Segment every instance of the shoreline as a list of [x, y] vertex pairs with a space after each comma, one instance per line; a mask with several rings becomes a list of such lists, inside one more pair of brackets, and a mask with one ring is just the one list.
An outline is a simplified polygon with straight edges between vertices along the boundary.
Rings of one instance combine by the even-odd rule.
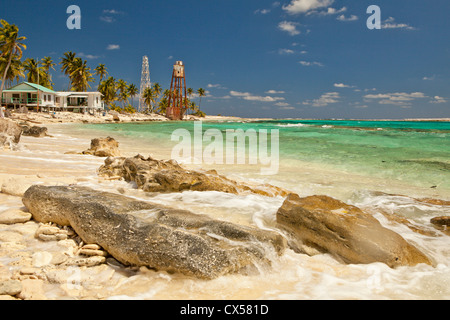
[[[53, 224], [41, 224], [32, 219], [27, 222], [7, 225], [0, 223], [0, 281], [12, 278], [22, 283], [23, 290], [18, 297], [22, 299], [159, 299], [191, 299], [196, 300], [227, 297], [231, 299], [275, 299], [285, 297], [309, 299], [321, 297], [314, 294], [316, 288], [325, 288], [320, 281], [328, 279], [327, 286], [335, 290], [336, 298], [345, 297], [346, 282], [353, 288], [355, 297], [365, 297], [364, 283], [373, 273], [374, 268], [381, 268], [380, 272], [392, 274], [392, 280], [402, 276], [401, 281], [414, 281], [423, 274], [429, 273], [438, 282], [444, 281], [441, 270], [426, 266], [408, 267], [408, 272], [387, 269], [376, 264], [362, 265], [348, 265], [342, 264], [325, 255], [308, 256], [298, 254], [290, 250], [282, 257], [274, 261], [273, 269], [264, 271], [259, 275], [228, 275], [216, 280], [202, 281], [144, 267], [138, 268], [118, 266], [114, 260], [95, 266], [79, 266], [80, 285], [71, 285], [74, 267], [68, 269], [54, 263], [61, 260], [74, 258], [75, 253], [93, 245], [65, 240], [45, 242], [35, 237], [41, 228], [55, 229], [55, 237], [60, 237], [70, 231]], [[6, 184], [10, 193], [0, 191], [0, 205], [20, 214], [28, 214], [23, 206], [21, 194], [33, 183], [48, 186], [75, 185], [91, 187], [97, 190], [119, 194], [180, 209], [189, 209], [198, 213], [245, 225], [258, 226], [273, 223], [273, 215], [282, 202], [281, 198], [266, 199], [259, 196], [236, 196], [209, 192], [148, 195], [135, 189], [124, 181], [109, 180], [98, 176], [97, 170], [104, 162], [105, 158], [76, 154], [66, 154], [65, 151], [75, 150], [80, 152], [88, 148], [90, 140], [98, 136], [72, 136], [67, 129], [55, 130], [62, 121], [39, 116], [29, 116], [30, 121], [43, 122], [35, 125], [48, 125], [50, 135], [42, 138], [22, 136], [19, 151], [0, 151], [0, 156], [7, 161], [0, 171], [0, 187]], [[399, 298], [415, 290], [406, 286], [398, 293], [388, 290], [366, 294], [371, 299]], [[427, 252], [439, 257], [443, 268], [447, 268], [448, 258], [439, 255], [442, 246], [440, 242], [435, 254], [431, 243], [427, 248]], [[386, 194], [372, 199], [385, 199], [389, 203], [399, 197], [409, 205], [412, 197]], [[422, 244], [428, 239], [417, 237], [407, 230], [406, 235], [415, 242]], [[82, 124], [87, 119], [81, 116], [65, 123]], [[287, 295], [270, 295], [266, 288], [271, 288]], [[303, 283], [304, 277], [298, 277], [299, 274], [318, 279]], [[363, 287], [352, 287], [355, 276]], [[229, 117], [214, 118], [210, 121], [230, 120]], [[432, 292], [417, 295], [423, 297], [433, 296]], [[91, 257], [78, 260], [89, 264]], [[447, 298], [445, 292], [436, 298]], [[301, 282], [305, 289], [296, 289]], [[305, 182], [312, 182], [311, 178], [305, 177]], [[398, 285], [395, 281], [386, 285]], [[443, 241], [432, 238], [433, 242]], [[397, 232], [406, 232], [403, 228]]]
[[[26, 114], [13, 114], [10, 119], [14, 120], [31, 122], [35, 124], [66, 123], [79, 123], [94, 124], [117, 123], [141, 123], [159, 121], [157, 122], [171, 121], [164, 116], [156, 114], [150, 114], [150, 115], [138, 113], [132, 114], [118, 114], [119, 121], [114, 120], [116, 116], [108, 113], [104, 116], [100, 115], [93, 115], [68, 112], [58, 112], [54, 115], [46, 113], [40, 113], [30, 112]], [[296, 118], [258, 118], [254, 117], [248, 118], [233, 116], [219, 116], [207, 115], [204, 117], [189, 115], [183, 121], [234, 121], [256, 122], [261, 121], [278, 121], [282, 120], [303, 121], [344, 121], [381, 122], [450, 122], [450, 118], [416, 118], [394, 119], [330, 119]]]

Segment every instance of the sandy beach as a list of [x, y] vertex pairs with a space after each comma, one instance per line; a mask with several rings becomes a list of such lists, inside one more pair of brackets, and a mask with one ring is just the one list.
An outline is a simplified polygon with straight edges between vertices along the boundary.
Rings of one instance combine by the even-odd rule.
[[[415, 243], [436, 261], [436, 266], [419, 265], [408, 269], [406, 273], [378, 263], [365, 266], [355, 264], [345, 265], [327, 255], [300, 255], [289, 249], [283, 256], [272, 260], [272, 268], [251, 276], [241, 275], [227, 275], [213, 280], [205, 281], [144, 267], [126, 267], [110, 256], [103, 260], [104, 251], [93, 244], [83, 242], [70, 227], [62, 227], [55, 224], [45, 224], [35, 221], [22, 202], [23, 193], [33, 184], [52, 186], [76, 185], [128, 196], [138, 199], [160, 203], [175, 208], [184, 209], [244, 225], [272, 228], [276, 211], [283, 203], [284, 197], [269, 198], [257, 195], [231, 195], [212, 192], [193, 192], [153, 195], [134, 188], [127, 182], [98, 176], [98, 168], [104, 164], [105, 158], [79, 154], [88, 148], [94, 136], [71, 136], [70, 131], [64, 128], [64, 124], [114, 123], [113, 115], [95, 117], [86, 115], [60, 113], [56, 115], [30, 113], [14, 117], [20, 121], [27, 121], [29, 125], [48, 126], [48, 135], [40, 138], [23, 136], [15, 150], [0, 150], [0, 187], [0, 251], [0, 282], [8, 283], [11, 288], [0, 293], [0, 299], [225, 299], [304, 299], [329, 297], [352, 299], [402, 299], [406, 297], [448, 298], [448, 256], [448, 239], [444, 237], [418, 236], [403, 225], [393, 225], [377, 213], [377, 218]], [[155, 115], [119, 115], [121, 122], [165, 121], [162, 117]], [[448, 208], [441, 206], [425, 207], [409, 198], [403, 198], [406, 206], [412, 205], [423, 210], [439, 210], [443, 216]], [[251, 121], [259, 119], [208, 116], [202, 120], [213, 121]], [[136, 155], [136, 149], [131, 146], [120, 145], [121, 155], [129, 157]], [[396, 277], [401, 277], [403, 282], [408, 284], [400, 291]], [[335, 179], [344, 186], [348, 177], [344, 176]], [[329, 186], [325, 185], [319, 189], [307, 191], [312, 193], [326, 190]], [[354, 287], [354, 291], [340, 290], [341, 286]], [[96, 251], [93, 255], [79, 254], [90, 250]], [[427, 225], [424, 229], [431, 233], [436, 232]], [[430, 188], [429, 197], [435, 192]], [[52, 241], [43, 241], [48, 236]], [[373, 274], [381, 276], [375, 279]]]

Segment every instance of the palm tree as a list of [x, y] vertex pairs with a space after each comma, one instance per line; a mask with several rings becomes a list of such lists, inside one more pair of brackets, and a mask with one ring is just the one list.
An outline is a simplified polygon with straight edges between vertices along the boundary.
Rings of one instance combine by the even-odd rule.
[[[12, 60], [9, 68], [7, 71], [6, 79], [5, 80], [7, 85], [12, 85], [13, 81], [19, 82], [19, 79], [25, 77], [24, 68], [24, 66], [20, 59], [17, 58], [17, 56], [14, 56]], [[0, 74], [4, 74], [6, 66], [7, 66], [8, 60], [7, 58], [0, 56]]]
[[99, 82], [99, 86], [105, 76], [108, 75], [107, 69], [106, 68], [104, 64], [100, 64], [94, 69], [95, 71], [95, 75], [100, 77]]
[[133, 98], [139, 93], [139, 89], [133, 84], [130, 84], [128, 87], [128, 93], [129, 95], [132, 99], [132, 103], [131, 103], [134, 108]]
[[47, 87], [49, 86], [49, 81], [47, 75], [44, 68], [39, 66], [40, 62], [32, 58], [29, 58], [24, 61], [23, 65], [24, 69], [27, 73], [27, 81], [29, 82], [38, 84]]
[[61, 71], [64, 72], [65, 75], [70, 75], [71, 72], [73, 67], [74, 61], [76, 58], [76, 54], [70, 51], [63, 54], [65, 55], [61, 58], [61, 63], [60, 61], [61, 67]]
[[50, 69], [51, 67], [54, 71], [55, 70], [54, 66], [56, 66], [51, 57], [43, 57], [45, 58], [41, 59], [41, 64], [45, 71], [46, 75], [46, 79], [48, 79], [48, 88], [53, 89], [52, 77], [50, 73]]
[[[0, 29], [0, 49], [1, 53], [0, 56], [7, 59], [7, 63], [4, 69], [2, 79], [2, 83], [0, 87], [0, 97], [1, 99], [8, 72], [14, 58], [20, 60], [22, 57], [22, 49], [26, 49], [26, 45], [21, 42], [27, 39], [24, 36], [20, 37], [18, 34], [18, 26], [10, 24], [4, 20], [0, 20], [2, 26]], [[4, 113], [0, 111], [2, 117]]]
[[[190, 102], [191, 97], [194, 92], [193, 88], [189, 88], [188, 87], [187, 92], [189, 99]], [[188, 110], [190, 109], [188, 106]], [[189, 103], [188, 104], [189, 106]]]
[[143, 99], [148, 108], [147, 110], [151, 113], [153, 113], [153, 104], [155, 101], [155, 96], [154, 89], [151, 87], [149, 87], [145, 89], [143, 93]]
[[199, 88], [197, 91], [197, 94], [198, 92], [200, 98], [199, 107], [200, 109], [201, 101], [202, 96], [205, 96], [205, 90], [203, 88]]
[[105, 103], [109, 106], [117, 99], [117, 84], [114, 78], [110, 77], [106, 80], [101, 82], [98, 89], [100, 93], [102, 93], [103, 97], [102, 98]]
[[124, 102], [128, 99], [128, 87], [127, 82], [122, 79], [119, 79], [117, 83], [117, 89], [120, 91], [119, 96], [119, 101], [122, 101], [122, 107], [124, 106]]
[[[69, 51], [69, 52], [64, 53], [64, 55], [61, 59], [61, 63], [60, 61], [61, 66], [61, 70], [65, 75], [69, 76], [69, 80], [70, 79], [70, 75], [72, 72], [74, 67], [74, 63], [76, 58], [76, 54], [72, 52]], [[68, 89], [70, 90], [71, 84], [70, 84]]]
[[93, 82], [94, 80], [91, 71], [90, 73], [91, 68], [87, 66], [87, 61], [80, 58], [75, 58], [69, 74], [71, 81], [72, 90], [74, 91], [83, 92], [90, 88], [89, 82]]

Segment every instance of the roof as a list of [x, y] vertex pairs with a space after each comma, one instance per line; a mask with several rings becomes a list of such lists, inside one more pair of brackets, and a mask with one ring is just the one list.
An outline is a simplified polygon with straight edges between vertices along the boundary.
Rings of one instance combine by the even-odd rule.
[[5, 92], [32, 92], [41, 91], [43, 92], [56, 94], [56, 92], [52, 90], [37, 84], [28, 82], [24, 82], [2, 91]]
[[99, 92], [79, 92], [74, 91], [70, 92], [55, 92], [60, 96], [69, 96], [74, 97], [78, 96], [81, 97], [85, 97], [89, 95], [103, 95]]

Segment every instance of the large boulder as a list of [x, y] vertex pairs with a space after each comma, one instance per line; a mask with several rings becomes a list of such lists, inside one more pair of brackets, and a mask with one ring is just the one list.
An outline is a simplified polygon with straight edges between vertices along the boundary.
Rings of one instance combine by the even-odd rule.
[[403, 237], [393, 231], [382, 226], [376, 218], [354, 206], [349, 205], [327, 196], [313, 196], [301, 198], [296, 194], [290, 194], [277, 212], [277, 222], [280, 227], [289, 231], [298, 242], [296, 247], [300, 248], [305, 245], [321, 252], [329, 253], [345, 263], [354, 264], [366, 264], [376, 262], [382, 262], [391, 267], [404, 266], [413, 266], [420, 263], [432, 264], [429, 258], [415, 247], [407, 242]]
[[288, 192], [278, 187], [266, 184], [262, 185], [253, 185], [236, 182], [218, 174], [215, 170], [206, 171], [204, 172], [188, 170], [182, 167], [174, 160], [163, 161], [154, 159], [151, 157], [145, 158], [138, 154], [137, 156], [128, 158], [123, 157], [107, 158], [104, 165], [99, 168], [99, 175], [107, 177], [119, 177], [131, 182], [135, 182], [138, 188], [142, 189], [147, 192], [179, 192], [188, 190], [197, 191], [216, 191], [237, 194], [245, 192], [250, 192], [266, 196], [286, 196]]
[[98, 244], [116, 259], [125, 265], [147, 266], [155, 269], [181, 273], [207, 279], [211, 279], [229, 273], [254, 270], [257, 264], [270, 264], [268, 257], [283, 253], [286, 245], [285, 239], [277, 233], [215, 220], [203, 215], [197, 215], [185, 210], [176, 210], [159, 205], [132, 199], [121, 195], [97, 191], [89, 188], [76, 186], [62, 187], [48, 187], [35, 185], [26, 191], [23, 201], [35, 220], [45, 223], [51, 222], [64, 226], [70, 225], [85, 243]]
[[5, 146], [10, 146], [13, 144], [18, 144], [20, 140], [22, 133], [22, 129], [17, 123], [13, 121], [8, 119], [4, 119], [0, 118], [0, 147]]
[[36, 126], [32, 126], [25, 124], [26, 125], [21, 125], [23, 132], [22, 134], [25, 136], [40, 137], [44, 137], [48, 135], [48, 129], [45, 127]]
[[82, 153], [96, 156], [101, 157], [108, 157], [113, 156], [111, 157], [119, 156], [120, 154], [119, 148], [119, 144], [115, 139], [111, 137], [106, 137], [108, 138], [96, 138], [91, 140], [91, 142], [90, 149], [83, 151]]

